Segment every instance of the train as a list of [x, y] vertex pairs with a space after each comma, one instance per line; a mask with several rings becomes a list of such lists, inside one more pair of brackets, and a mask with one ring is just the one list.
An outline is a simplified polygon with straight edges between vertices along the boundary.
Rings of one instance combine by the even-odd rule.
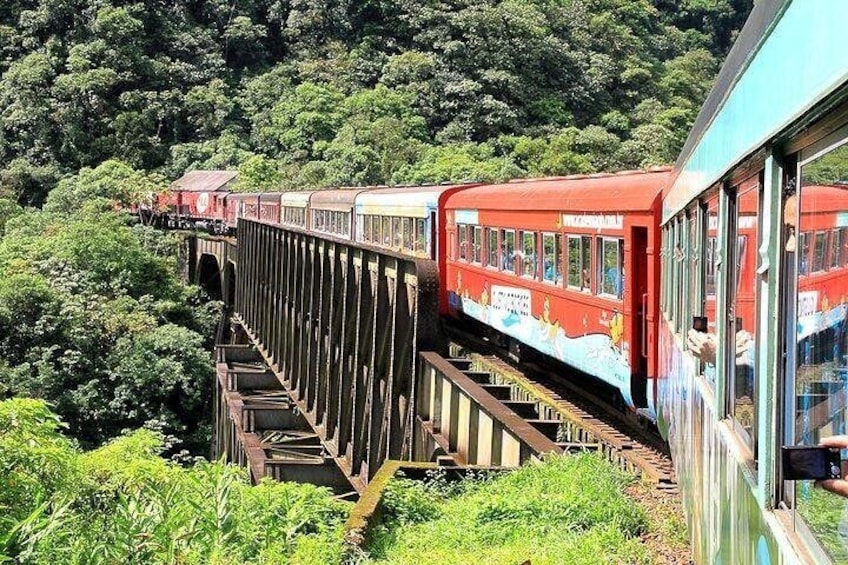
[[[660, 195], [671, 173], [670, 167], [651, 170], [513, 181], [499, 184], [468, 183], [425, 186], [343, 188], [297, 192], [233, 193], [224, 188], [203, 192], [191, 181], [191, 190], [173, 190], [160, 196], [158, 220], [174, 227], [194, 227], [220, 234], [234, 233], [240, 218], [282, 225], [436, 261], [440, 272], [440, 313], [474, 323], [517, 354], [523, 347], [553, 358], [610, 386], [622, 405], [651, 421], [656, 419], [659, 252]], [[211, 172], [194, 172], [190, 178], [215, 178]]]
[[848, 433], [848, 58], [844, 56], [843, 22], [848, 21], [848, 1], [759, 0], [737, 38], [673, 168], [485, 183], [408, 187], [368, 187], [284, 193], [238, 194], [224, 188], [205, 195], [196, 192], [164, 194], [153, 217], [171, 226], [202, 226], [216, 233], [231, 233], [240, 218], [264, 221], [435, 260], [439, 264], [442, 314], [471, 321], [501, 337], [511, 347], [525, 347], [563, 362], [587, 374], [586, 387], [602, 382], [619, 392], [622, 403], [653, 422], [672, 452], [696, 563], [848, 563], [848, 501], [807, 481], [785, 480], [781, 456], [782, 446], [815, 445], [824, 437]]
[[733, 564], [848, 563], [848, 500], [808, 481], [787, 480], [781, 457], [783, 446], [815, 446], [825, 437], [845, 434], [848, 420], [848, 264], [848, 59], [844, 54], [844, 23], [848, 17], [848, 3], [841, 1], [763, 0], [756, 2], [696, 120], [661, 197], [661, 268], [657, 426], [670, 445], [691, 537], [695, 562]]

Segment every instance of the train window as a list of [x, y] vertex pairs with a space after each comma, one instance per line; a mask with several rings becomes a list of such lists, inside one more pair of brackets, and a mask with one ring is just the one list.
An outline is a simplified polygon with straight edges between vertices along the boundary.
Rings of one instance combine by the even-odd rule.
[[568, 277], [567, 284], [568, 286], [582, 291], [591, 292], [592, 271], [591, 260], [591, 237], [587, 236], [568, 236]]
[[543, 243], [543, 281], [560, 285], [562, 280], [561, 261], [561, 256], [562, 236], [559, 234], [545, 233], [542, 235]]
[[686, 296], [684, 281], [684, 274], [686, 254], [686, 231], [685, 218], [677, 217], [674, 222], [675, 242], [673, 256], [674, 282], [675, 293], [674, 300], [674, 318], [676, 332], [683, 333], [689, 321], [685, 319], [685, 305], [684, 301]]
[[[669, 242], [668, 229], [668, 225], [662, 226], [662, 244], [660, 252], [661, 260], [661, 267], [662, 273], [668, 273], [668, 258], [669, 254], [668, 249]], [[668, 277], [664, 276], [663, 275], [660, 296], [660, 307], [661, 311], [667, 314], [668, 310]]]
[[496, 268], [498, 267], [498, 231], [494, 228], [486, 228], [488, 251], [487, 265]]
[[392, 239], [390, 245], [394, 248], [398, 248], [402, 247], [403, 239], [403, 235], [401, 219], [398, 217], [391, 217], [392, 227]]
[[742, 183], [737, 189], [735, 200], [731, 200], [731, 216], [735, 247], [728, 252], [734, 254], [731, 264], [736, 267], [727, 276], [734, 284], [729, 288], [728, 303], [733, 331], [728, 333], [727, 346], [732, 355], [728, 368], [729, 413], [734, 423], [734, 427], [755, 458], [755, 448], [757, 413], [757, 383], [755, 367], [755, 355], [754, 338], [757, 334], [757, 314], [759, 279], [757, 272], [757, 264], [761, 218], [760, 210], [761, 194], [761, 185], [757, 176]]
[[698, 227], [700, 212], [700, 205], [690, 208], [687, 219], [688, 233], [688, 243], [687, 247], [688, 251], [688, 304], [687, 315], [683, 318], [690, 321], [693, 315], [701, 315], [702, 305], [702, 294], [703, 290], [699, 280], [702, 260], [701, 236]]
[[531, 232], [523, 231], [521, 236], [522, 246], [520, 254], [521, 260], [520, 268], [522, 276], [530, 278], [536, 278], [537, 259], [536, 232]]
[[482, 262], [482, 228], [479, 226], [474, 226], [472, 233], [472, 260], [474, 263], [481, 264]]
[[468, 255], [467, 250], [468, 246], [466, 234], [467, 232], [467, 226], [464, 224], [458, 224], [458, 258], [461, 260], [468, 260]]
[[378, 245], [383, 241], [382, 232], [382, 220], [380, 216], [374, 216], [373, 219], [372, 236], [373, 238], [371, 243]]
[[[795, 367], [787, 370], [787, 378], [794, 378], [794, 394], [787, 400], [795, 402], [785, 413], [794, 415], [787, 423], [794, 444], [817, 445], [822, 438], [837, 434], [844, 434], [848, 428], [848, 412], [845, 399], [848, 388], [848, 319], [843, 301], [848, 294], [848, 276], [802, 276], [808, 273], [802, 262], [810, 259], [809, 245], [814, 247], [813, 271], [819, 260], [819, 232], [813, 230], [841, 228], [848, 214], [848, 166], [848, 133], [844, 129], [833, 138], [824, 140], [823, 147], [810, 148], [811, 158], [801, 165], [796, 218], [786, 218], [787, 225], [798, 221], [798, 230], [802, 237], [796, 247], [801, 256], [797, 258], [798, 273], [792, 298], [795, 303], [795, 318], [786, 347], [794, 347]], [[833, 562], [845, 562], [848, 558], [848, 538], [844, 534], [848, 525], [848, 501], [825, 490], [816, 488], [808, 481], [795, 481], [794, 486], [794, 507]]]
[[824, 231], [817, 231], [815, 234], [815, 239], [813, 259], [813, 272], [819, 272], [824, 271], [825, 267], [826, 235]]
[[799, 235], [799, 241], [798, 245], [799, 259], [798, 270], [800, 275], [807, 275], [809, 272], [809, 260], [810, 250], [809, 233], [805, 232], [801, 232]]
[[403, 248], [407, 250], [413, 250], [413, 242], [415, 234], [413, 227], [413, 218], [403, 218], [403, 232], [404, 236], [403, 243]]
[[835, 269], [839, 267], [841, 262], [840, 260], [840, 256], [842, 245], [841, 237], [842, 233], [840, 229], [835, 229], [830, 232], [829, 260], [828, 269]]
[[620, 299], [623, 295], [624, 278], [623, 265], [623, 239], [619, 238], [612, 238], [602, 237], [598, 239], [599, 267], [598, 279], [600, 282], [599, 294], [613, 296]]
[[838, 250], [839, 260], [839, 267], [848, 266], [848, 228], [843, 227], [838, 230], [840, 234], [838, 240], [840, 244], [834, 248]]
[[501, 230], [501, 246], [500, 250], [501, 270], [514, 273], [515, 243], [515, 230]]
[[418, 218], [415, 220], [416, 226], [415, 247], [415, 251], [421, 253], [426, 253], [427, 240], [426, 235], [426, 220], [423, 218]]
[[391, 218], [386, 216], [382, 216], [381, 219], [381, 244], [386, 247], [391, 246]]

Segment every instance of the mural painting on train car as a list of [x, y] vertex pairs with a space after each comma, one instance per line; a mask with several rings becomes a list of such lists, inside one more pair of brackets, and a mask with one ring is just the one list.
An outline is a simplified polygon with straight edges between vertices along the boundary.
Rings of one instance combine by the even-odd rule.
[[209, 205], [209, 194], [205, 192], [201, 192], [197, 198], [196, 205], [198, 213], [201, 214], [205, 213]]
[[821, 304], [819, 308], [819, 291], [804, 291], [798, 293], [798, 317], [797, 338], [799, 342], [808, 337], [829, 329], [839, 329], [848, 315], [848, 305], [842, 303], [832, 306], [825, 295], [821, 300]]
[[[569, 335], [560, 321], [551, 314], [551, 297], [543, 296], [540, 316], [534, 316], [532, 307], [533, 295], [530, 289], [484, 282], [479, 298], [472, 298], [462, 281], [462, 271], [457, 271], [456, 289], [449, 294], [451, 305], [471, 317], [542, 352], [582, 371], [595, 376], [619, 389], [624, 399], [629, 405], [633, 405], [630, 383], [629, 344], [624, 338], [624, 316], [616, 310], [603, 310], [595, 324], [607, 328], [609, 333], [591, 333], [586, 331], [581, 335]], [[585, 328], [589, 325], [585, 315], [580, 325]]]
[[668, 437], [682, 495], [693, 546], [694, 562], [723, 564], [744, 563], [769, 564], [785, 561], [773, 536], [761, 532], [770, 532], [750, 485], [724, 438], [728, 433], [716, 418], [713, 406], [715, 401], [709, 381], [699, 373], [693, 357], [682, 350], [681, 344], [666, 323], [660, 326], [660, 373], [663, 378], [658, 379], [662, 420], [667, 423]]

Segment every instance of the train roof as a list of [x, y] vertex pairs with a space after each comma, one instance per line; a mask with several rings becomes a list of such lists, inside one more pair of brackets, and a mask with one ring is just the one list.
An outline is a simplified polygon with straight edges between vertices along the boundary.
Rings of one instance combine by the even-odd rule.
[[805, 214], [817, 214], [830, 212], [843, 213], [848, 209], [848, 186], [842, 185], [808, 185], [802, 187], [801, 212]]
[[356, 197], [365, 189], [333, 189], [316, 191], [312, 193], [309, 200], [310, 209], [317, 209], [341, 211], [350, 211], [354, 204]]
[[229, 200], [244, 200], [252, 198], [258, 198], [260, 195], [260, 193], [254, 193], [247, 192], [243, 193], [228, 193], [226, 197]]
[[294, 192], [286, 192], [281, 194], [280, 199], [282, 206], [291, 207], [300, 207], [304, 208], [308, 206], [311, 195], [316, 191], [296, 191]]
[[211, 171], [198, 170], [189, 172], [173, 182], [171, 186], [171, 190], [176, 190], [192, 192], [210, 192], [227, 191], [231, 182], [237, 178], [238, 174], [236, 171], [215, 170]]
[[656, 205], [658, 197], [671, 175], [670, 168], [659, 168], [646, 171], [629, 171], [613, 174], [579, 175], [538, 179], [517, 180], [501, 184], [483, 185], [459, 191], [447, 198], [446, 208], [451, 209], [519, 210], [594, 211], [644, 211], [652, 209]]
[[356, 199], [356, 213], [362, 215], [373, 215], [419, 217], [427, 217], [432, 209], [436, 208], [442, 195], [447, 192], [465, 188], [476, 185], [449, 185], [374, 188], [360, 193]]

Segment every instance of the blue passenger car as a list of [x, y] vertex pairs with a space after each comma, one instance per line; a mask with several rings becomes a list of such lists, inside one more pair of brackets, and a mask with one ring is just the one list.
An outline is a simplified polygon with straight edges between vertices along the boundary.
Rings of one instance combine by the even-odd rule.
[[697, 563], [749, 563], [848, 562], [848, 501], [803, 481], [785, 481], [780, 457], [782, 445], [811, 445], [828, 436], [845, 433], [848, 422], [848, 142], [848, 59], [845, 40], [848, 4], [845, 0], [762, 0], [757, 3], [698, 118], [676, 166], [676, 177], [663, 196], [662, 322], [660, 327], [659, 424], [668, 438], [677, 469]]

